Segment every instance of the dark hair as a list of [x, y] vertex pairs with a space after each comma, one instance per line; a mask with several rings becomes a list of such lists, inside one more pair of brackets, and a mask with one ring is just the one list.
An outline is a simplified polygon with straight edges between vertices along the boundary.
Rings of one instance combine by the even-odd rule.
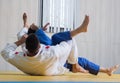
[[26, 43], [26, 48], [29, 52], [34, 54], [38, 48], [39, 44], [39, 41], [37, 37], [34, 33], [30, 33], [32, 34], [29, 34], [26, 40], [25, 45]]
[[27, 32], [28, 35], [32, 33], [35, 33], [37, 31], [35, 30], [34, 30], [30, 28], [28, 30], [28, 34]]

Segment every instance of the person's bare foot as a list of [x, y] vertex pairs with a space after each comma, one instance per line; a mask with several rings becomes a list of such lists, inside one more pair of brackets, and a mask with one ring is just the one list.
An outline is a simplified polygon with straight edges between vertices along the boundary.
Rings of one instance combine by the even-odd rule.
[[86, 73], [90, 73], [88, 72], [90, 71], [86, 70], [78, 64], [74, 64], [72, 67], [72, 72], [77, 73], [77, 72]]
[[25, 13], [23, 13], [23, 19], [24, 27], [28, 27], [27, 28], [29, 27], [27, 23], [27, 14]]
[[106, 72], [110, 77], [119, 67], [119, 65], [116, 65], [112, 67], [106, 70], [108, 71]]
[[86, 15], [84, 20], [81, 26], [78, 27], [78, 31], [83, 32], [87, 32], [87, 28], [89, 23], [89, 16]]

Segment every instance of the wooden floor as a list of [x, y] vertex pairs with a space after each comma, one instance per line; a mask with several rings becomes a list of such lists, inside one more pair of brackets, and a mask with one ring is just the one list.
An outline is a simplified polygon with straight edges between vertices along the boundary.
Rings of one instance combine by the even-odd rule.
[[43, 81], [47, 82], [50, 81], [48, 82], [59, 81], [61, 82], [62, 81], [66, 82], [65, 81], [81, 82], [120, 82], [120, 74], [115, 74], [111, 76], [109, 76], [105, 74], [103, 74], [101, 73], [96, 76], [88, 74], [76, 73], [66, 73], [65, 75], [57, 76], [31, 76], [24, 74], [21, 72], [0, 72], [0, 81], [40, 81], [38, 82], [42, 81], [45, 82]]

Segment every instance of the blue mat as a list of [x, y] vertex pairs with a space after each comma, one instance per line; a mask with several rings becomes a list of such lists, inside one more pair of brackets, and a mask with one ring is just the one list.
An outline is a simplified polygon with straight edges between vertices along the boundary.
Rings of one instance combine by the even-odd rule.
[[10, 81], [12, 82], [0, 82], [1, 83], [120, 83], [120, 82], [41, 82], [43, 81], [39, 82], [14, 82]]

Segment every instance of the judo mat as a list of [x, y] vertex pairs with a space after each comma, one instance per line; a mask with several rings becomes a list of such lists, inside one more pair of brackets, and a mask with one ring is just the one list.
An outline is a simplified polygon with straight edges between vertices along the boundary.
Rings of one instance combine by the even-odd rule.
[[0, 72], [0, 83], [120, 83], [120, 74], [114, 74], [111, 76], [105, 75], [107, 74], [99, 73], [96, 77], [95, 75], [80, 73], [66, 73], [65, 75], [55, 76], [33, 76], [27, 75], [21, 72]]
[[1, 83], [120, 83], [120, 82], [0, 82]]

